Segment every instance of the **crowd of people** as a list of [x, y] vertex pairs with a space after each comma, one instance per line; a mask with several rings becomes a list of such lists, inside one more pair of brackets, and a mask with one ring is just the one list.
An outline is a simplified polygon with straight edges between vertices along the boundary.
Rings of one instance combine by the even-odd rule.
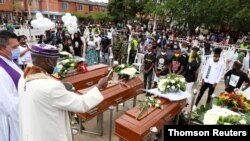
[[[62, 83], [50, 78], [48, 74], [51, 74], [57, 62], [59, 51], [66, 51], [74, 56], [83, 57], [89, 66], [100, 63], [107, 64], [111, 64], [113, 60], [117, 60], [121, 63], [133, 65], [139, 53], [143, 55], [142, 72], [145, 89], [155, 88], [162, 77], [170, 73], [181, 75], [187, 80], [187, 92], [192, 94], [193, 87], [199, 75], [201, 75], [201, 87], [195, 103], [197, 107], [207, 88], [208, 90], [208, 96], [206, 103], [211, 102], [211, 96], [224, 75], [225, 91], [232, 92], [236, 88], [248, 88], [250, 81], [248, 76], [249, 62], [249, 41], [250, 35], [246, 34], [237, 34], [209, 33], [205, 34], [198, 31], [194, 34], [188, 34], [183, 38], [179, 38], [180, 36], [177, 31], [170, 29], [152, 30], [152, 27], [140, 24], [132, 26], [128, 24], [119, 30], [115, 26], [109, 29], [94, 25], [90, 26], [78, 31], [77, 33], [71, 34], [62, 26], [58, 25], [55, 30], [47, 31], [46, 34], [40, 36], [37, 42], [33, 43], [27, 41], [27, 37], [23, 35], [17, 37], [12, 31], [0, 30], [0, 89], [4, 92], [0, 96], [0, 140], [4, 140], [19, 141], [19, 136], [22, 141], [37, 141], [72, 140], [67, 111], [84, 112], [101, 102], [103, 98], [98, 90], [103, 89], [107, 86], [107, 78], [101, 79], [97, 86], [90, 91], [91, 94], [80, 96], [68, 91]], [[223, 60], [223, 54], [226, 50], [224, 46], [234, 45], [233, 57]], [[190, 106], [192, 97], [190, 97], [187, 102]], [[225, 66], [229, 68], [225, 74]], [[206, 59], [204, 60], [204, 56], [211, 56]], [[215, 48], [214, 44], [221, 44]], [[32, 62], [33, 66], [26, 66]], [[206, 62], [202, 68], [203, 61]], [[21, 131], [19, 133], [19, 123]], [[41, 85], [48, 88], [41, 87]]]

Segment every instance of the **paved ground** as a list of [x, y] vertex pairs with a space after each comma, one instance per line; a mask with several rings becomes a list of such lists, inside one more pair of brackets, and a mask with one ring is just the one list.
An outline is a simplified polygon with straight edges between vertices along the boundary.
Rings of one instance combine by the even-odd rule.
[[[104, 114], [104, 132], [102, 137], [97, 136], [86, 133], [78, 133], [78, 134], [74, 136], [74, 141], [109, 141], [109, 127], [110, 121], [109, 116], [110, 118], [110, 112], [108, 111], [107, 110]], [[118, 112], [117, 113], [115, 108], [113, 112], [113, 116], [112, 123], [113, 121], [112, 141], [117, 141], [119, 140], [117, 136], [114, 135], [114, 123], [115, 119], [119, 118], [125, 111], [132, 107], [132, 102], [133, 100], [131, 99], [125, 103], [125, 107], [124, 107], [120, 105], [119, 108]], [[84, 124], [87, 130], [96, 131], [97, 129], [97, 120], [98, 119], [94, 118]], [[215, 94], [218, 94], [223, 91], [224, 87], [224, 85], [225, 84], [221, 83], [216, 87]], [[205, 103], [205, 99], [207, 98], [207, 93], [205, 93], [200, 103], [201, 104]], [[143, 99], [144, 95], [140, 95], [136, 98], [139, 99]], [[196, 85], [195, 88], [197, 88], [199, 91], [200, 86]]]

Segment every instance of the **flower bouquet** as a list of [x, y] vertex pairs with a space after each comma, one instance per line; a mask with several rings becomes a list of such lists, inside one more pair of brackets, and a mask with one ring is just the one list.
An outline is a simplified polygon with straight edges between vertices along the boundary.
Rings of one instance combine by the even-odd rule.
[[225, 108], [217, 107], [213, 107], [213, 108], [207, 111], [204, 116], [203, 123], [205, 125], [232, 125], [247, 124], [247, 120], [245, 115], [241, 115], [237, 113], [232, 111]]
[[177, 75], [173, 73], [172, 74], [168, 74], [166, 77], [166, 78], [160, 80], [159, 84], [158, 82], [158, 87], [159, 91], [163, 92], [161, 93], [175, 92], [175, 93], [179, 91], [179, 90], [184, 91], [186, 91], [186, 83], [185, 78], [184, 78], [181, 76]]
[[76, 72], [76, 69], [75, 69], [77, 62], [75, 59], [71, 58], [70, 59], [66, 59], [59, 62], [58, 61], [57, 68], [57, 72], [59, 76], [63, 78], [67, 76], [68, 74]]
[[59, 57], [62, 58], [72, 58], [73, 57], [72, 54], [69, 53], [65, 51], [61, 51], [60, 53], [59, 51]]
[[236, 115], [231, 115], [227, 116], [220, 116], [217, 122], [218, 125], [243, 125], [247, 124], [247, 123], [246, 119], [242, 116]]
[[230, 93], [223, 93], [218, 96], [218, 97], [213, 100], [213, 103], [216, 105], [220, 106], [225, 107], [236, 112], [248, 112], [250, 109], [250, 102], [248, 101], [247, 100], [245, 96], [240, 94], [238, 94], [234, 92]]
[[161, 108], [162, 110], [161, 102], [158, 98], [157, 100], [154, 96], [148, 96], [150, 97], [145, 97], [145, 99], [141, 101], [139, 101], [140, 104], [139, 109], [140, 107], [140, 112], [137, 117], [136, 119], [138, 119], [147, 111], [148, 111], [149, 108], [154, 107]]
[[113, 70], [118, 74], [120, 80], [121, 79], [129, 80], [133, 78], [134, 78], [137, 71], [133, 66], [125, 65], [126, 64], [123, 64], [119, 65]]

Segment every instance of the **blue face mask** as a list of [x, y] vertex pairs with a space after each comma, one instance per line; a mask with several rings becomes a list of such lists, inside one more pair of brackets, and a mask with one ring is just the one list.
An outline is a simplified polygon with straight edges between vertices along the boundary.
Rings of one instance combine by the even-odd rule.
[[55, 74], [59, 72], [58, 68], [56, 67], [58, 66], [55, 66], [53, 72], [53, 74]]

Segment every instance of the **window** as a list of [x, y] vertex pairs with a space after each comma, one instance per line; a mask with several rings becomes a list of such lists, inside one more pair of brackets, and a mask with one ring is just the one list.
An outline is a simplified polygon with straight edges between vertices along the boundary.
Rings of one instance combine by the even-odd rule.
[[78, 4], [78, 9], [79, 11], [83, 11], [83, 4]]
[[62, 9], [64, 10], [68, 10], [68, 3], [66, 2], [62, 2]]
[[93, 11], [93, 5], [89, 5], [89, 11]]
[[101, 7], [101, 11], [105, 11], [106, 10], [105, 7]]
[[0, 0], [0, 4], [4, 4], [5, 2], [5, 0]]

